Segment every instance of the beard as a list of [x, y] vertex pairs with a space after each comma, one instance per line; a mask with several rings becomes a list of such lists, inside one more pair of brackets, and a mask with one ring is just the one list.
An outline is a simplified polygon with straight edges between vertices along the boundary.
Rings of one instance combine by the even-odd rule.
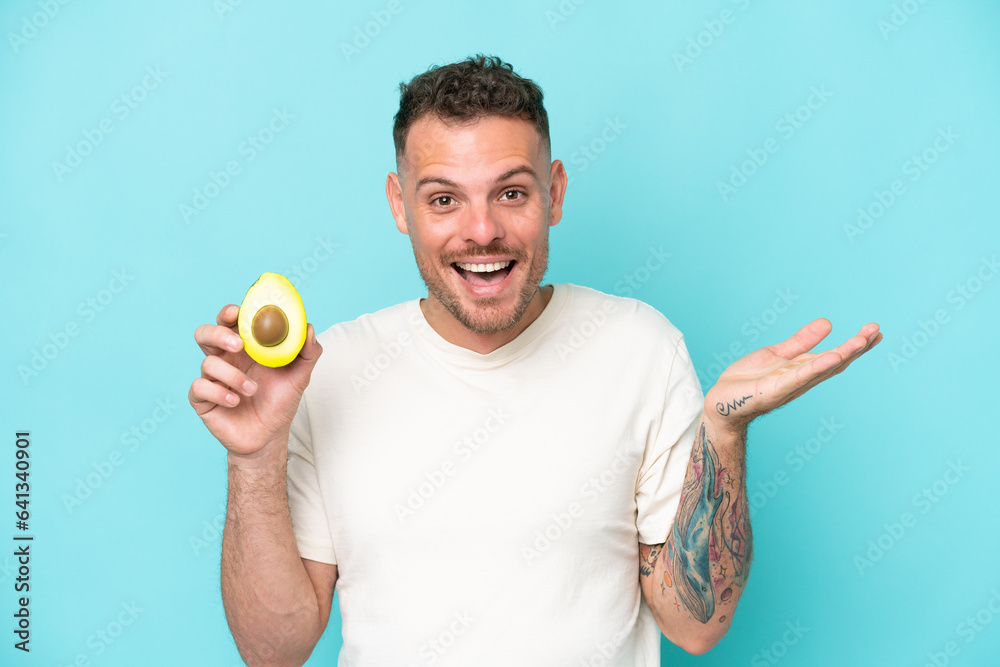
[[[548, 226], [544, 238], [532, 260], [513, 306], [504, 307], [503, 303], [507, 296], [500, 296], [475, 299], [473, 307], [466, 307], [460, 288], [455, 290], [441, 272], [452, 272], [458, 280], [463, 280], [451, 266], [451, 259], [436, 267], [433, 260], [414, 249], [414, 256], [421, 276], [430, 296], [438, 300], [451, 315], [468, 330], [479, 335], [489, 335], [506, 331], [516, 326], [530, 305], [547, 270], [548, 250]], [[497, 255], [512, 257], [516, 263], [513, 269], [523, 274], [526, 257], [523, 252], [498, 244], [491, 244], [485, 247], [477, 246], [454, 256], [464, 258]]]

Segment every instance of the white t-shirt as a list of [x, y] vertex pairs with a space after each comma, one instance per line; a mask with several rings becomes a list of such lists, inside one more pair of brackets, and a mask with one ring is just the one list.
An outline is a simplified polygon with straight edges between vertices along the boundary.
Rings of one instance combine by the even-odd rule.
[[651, 667], [659, 665], [660, 631], [639, 589], [639, 543], [664, 543], [674, 518], [704, 396], [680, 331], [649, 304], [566, 283], [556, 285], [547, 307], [516, 339], [486, 355], [448, 343], [430, 327], [415, 299], [331, 327], [317, 336], [324, 349], [292, 425], [288, 461], [288, 497], [300, 556], [337, 565], [343, 641], [338, 667], [404, 667], [430, 665], [608, 666]]

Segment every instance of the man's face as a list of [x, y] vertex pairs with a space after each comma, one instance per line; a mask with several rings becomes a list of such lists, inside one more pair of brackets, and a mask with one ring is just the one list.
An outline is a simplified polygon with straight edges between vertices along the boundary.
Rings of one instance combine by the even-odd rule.
[[537, 131], [529, 121], [490, 115], [462, 125], [445, 123], [431, 113], [418, 119], [410, 128], [400, 174], [390, 173], [387, 182], [387, 193], [399, 231], [409, 234], [416, 262], [432, 301], [436, 300], [458, 323], [476, 334], [487, 335], [504, 331], [516, 325], [531, 303], [547, 269], [549, 227], [558, 223], [567, 176], [560, 160], [550, 163]]

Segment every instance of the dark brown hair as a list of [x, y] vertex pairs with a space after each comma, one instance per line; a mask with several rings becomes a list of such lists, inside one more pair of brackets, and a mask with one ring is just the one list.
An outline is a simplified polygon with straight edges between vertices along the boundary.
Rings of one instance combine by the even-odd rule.
[[478, 54], [463, 61], [441, 66], [433, 66], [407, 83], [400, 83], [400, 107], [394, 118], [393, 135], [398, 166], [406, 149], [406, 135], [413, 123], [427, 113], [432, 113], [445, 121], [467, 121], [490, 115], [520, 117], [534, 124], [547, 153], [551, 156], [551, 148], [547, 114], [544, 107], [542, 89], [532, 81], [514, 73], [512, 66], [497, 57]]

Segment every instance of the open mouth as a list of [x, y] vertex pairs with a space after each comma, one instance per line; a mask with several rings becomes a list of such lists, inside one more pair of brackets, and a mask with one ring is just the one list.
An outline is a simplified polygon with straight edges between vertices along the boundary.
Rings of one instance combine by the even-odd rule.
[[452, 263], [452, 268], [468, 283], [475, 286], [487, 286], [501, 284], [514, 268], [516, 261], [510, 260], [506, 261], [488, 264]]

